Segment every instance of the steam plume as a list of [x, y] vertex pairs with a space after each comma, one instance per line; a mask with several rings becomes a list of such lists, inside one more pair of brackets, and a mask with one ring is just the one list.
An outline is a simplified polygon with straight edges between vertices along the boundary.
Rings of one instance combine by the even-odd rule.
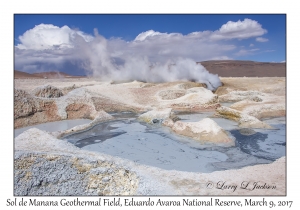
[[[84, 60], [82, 62], [82, 67], [86, 70], [88, 74], [106, 80], [124, 81], [125, 80], [135, 80], [149, 82], [166, 82], [182, 80], [196, 81], [197, 82], [206, 84], [208, 89], [214, 90], [222, 84], [218, 76], [210, 73], [201, 65], [190, 59], [186, 58], [169, 59], [164, 62], [151, 62], [148, 57], [134, 54], [126, 54], [126, 52], [110, 52], [107, 40], [103, 37], [95, 30], [95, 37], [91, 42], [86, 42], [80, 35], [75, 38], [77, 56]], [[111, 56], [113, 55], [119, 55], [117, 56]]]

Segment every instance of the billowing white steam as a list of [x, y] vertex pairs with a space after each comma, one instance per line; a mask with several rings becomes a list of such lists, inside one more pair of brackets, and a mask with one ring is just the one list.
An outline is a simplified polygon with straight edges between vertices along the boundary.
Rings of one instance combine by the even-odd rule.
[[188, 80], [206, 84], [208, 89], [213, 90], [222, 85], [218, 76], [210, 73], [201, 65], [190, 59], [186, 58], [178, 58], [170, 59], [164, 62], [154, 63], [149, 61], [148, 57], [134, 54], [126, 54], [126, 52], [109, 52], [107, 44], [107, 40], [95, 31], [95, 37], [91, 42], [86, 42], [82, 37], [78, 36], [75, 39], [77, 56], [84, 60], [82, 63], [82, 67], [86, 70], [88, 74], [106, 80], [124, 81], [125, 80], [135, 80], [149, 82], [166, 82], [182, 80]]

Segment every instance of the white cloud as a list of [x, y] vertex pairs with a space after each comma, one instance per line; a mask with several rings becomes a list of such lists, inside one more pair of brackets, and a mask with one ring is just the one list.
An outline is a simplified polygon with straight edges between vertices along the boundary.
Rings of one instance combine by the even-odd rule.
[[156, 38], [156, 39], [159, 38], [168, 38], [174, 36], [182, 36], [181, 34], [177, 33], [173, 33], [167, 34], [169, 33], [164, 33], [156, 32], [152, 30], [148, 30], [148, 31], [140, 33], [135, 39], [134, 41], [143, 41], [147, 39]]
[[[76, 29], [72, 29], [67, 26], [60, 27], [49, 24], [40, 24], [29, 30], [19, 37], [19, 43], [15, 48], [15, 69], [29, 72], [40, 71], [44, 71], [63, 68], [68, 65], [68, 69], [85, 69], [88, 73], [97, 75], [108, 75], [108, 72], [122, 69], [125, 73], [127, 68], [138, 68], [146, 68], [152, 65], [160, 66], [160, 68], [168, 63], [173, 63], [180, 60], [186, 60], [186, 64], [190, 60], [194, 61], [232, 59], [233, 53], [237, 46], [228, 43], [226, 40], [231, 39], [244, 39], [256, 36], [260, 36], [266, 32], [258, 22], [248, 19], [242, 21], [234, 22], [230, 21], [222, 26], [218, 31], [198, 31], [185, 35], [178, 33], [164, 33], [152, 30], [139, 33], [133, 41], [126, 41], [121, 38], [114, 38], [106, 39], [97, 33], [96, 29], [93, 36]], [[253, 53], [254, 49], [251, 50], [240, 50], [236, 55], [238, 56]], [[109, 76], [113, 77], [115, 76], [109, 73]]]
[[254, 54], [254, 52], [259, 51], [259, 49], [257, 48], [253, 49], [245, 50], [247, 49], [242, 49], [236, 53], [234, 54], [237, 56], [242, 56]]
[[219, 56], [213, 57], [209, 60], [232, 60], [232, 58], [224, 55], [223, 56]]
[[58, 27], [51, 24], [40, 24], [31, 29], [27, 31], [21, 36], [18, 37], [21, 43], [16, 46], [20, 49], [33, 49], [38, 50], [49, 49], [53, 49], [68, 48], [73, 47], [73, 40], [76, 35], [83, 37], [85, 41], [90, 41], [94, 38], [92, 36], [88, 35], [81, 31], [72, 30], [68, 26]]
[[257, 37], [256, 40], [258, 42], [267, 42], [270, 41], [266, 38], [261, 37]]
[[254, 44], [251, 43], [249, 46], [250, 47], [254, 47]]
[[236, 22], [228, 21], [226, 24], [222, 25], [220, 29], [212, 34], [211, 37], [212, 40], [233, 39], [246, 39], [248, 38], [260, 36], [268, 32], [267, 31], [267, 30], [262, 28], [261, 24], [260, 24], [256, 21], [247, 18], [243, 20], [245, 21], [240, 21], [240, 20]]

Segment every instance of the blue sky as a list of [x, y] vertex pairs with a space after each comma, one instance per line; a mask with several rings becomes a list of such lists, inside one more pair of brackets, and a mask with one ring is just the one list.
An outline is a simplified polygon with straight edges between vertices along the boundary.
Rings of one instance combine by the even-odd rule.
[[[15, 67], [15, 69], [30, 72], [57, 70], [77, 74], [81, 74], [91, 68], [85, 65], [105, 53], [105, 59], [113, 60], [113, 64], [117, 65], [124, 64], [127, 56], [140, 56], [148, 59], [151, 63], [164, 62], [169, 59], [188, 58], [195, 61], [232, 59], [237, 60], [248, 60], [270, 62], [281, 62], [286, 60], [286, 15], [201, 15], [197, 14], [177, 15], [116, 15], [41, 15], [21, 15], [15, 14], [14, 19]], [[98, 50], [90, 48], [96, 37], [94, 30], [96, 28], [100, 37], [97, 43], [101, 43]], [[85, 45], [73, 36], [79, 36], [89, 45]], [[91, 54], [87, 49], [93, 50], [93, 58], [86, 54]], [[85, 54], [79, 54], [78, 51], [85, 51]], [[77, 42], [81, 43], [80, 48]]]

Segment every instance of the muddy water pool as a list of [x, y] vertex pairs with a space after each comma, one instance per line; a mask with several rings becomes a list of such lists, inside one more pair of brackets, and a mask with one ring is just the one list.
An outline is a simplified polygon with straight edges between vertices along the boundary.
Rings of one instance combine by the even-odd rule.
[[286, 133], [285, 118], [277, 118], [264, 120], [272, 126], [277, 130], [247, 129], [240, 129], [236, 122], [220, 118], [214, 118], [212, 112], [200, 113], [177, 113], [182, 121], [194, 122], [209, 117], [226, 130], [231, 135], [236, 139], [236, 146], [227, 148], [211, 145], [203, 145], [192, 139], [174, 134], [170, 129], [157, 124], [151, 125], [138, 121], [136, 114], [127, 112], [123, 113], [111, 113], [117, 120], [101, 123], [86, 131], [66, 136], [64, 139], [83, 149], [107, 154], [131, 160], [137, 163], [144, 164], [161, 168], [168, 170], [175, 170], [197, 172], [209, 172], [221, 170], [242, 168], [246, 166], [267, 163], [269, 163], [285, 155], [286, 147]]

